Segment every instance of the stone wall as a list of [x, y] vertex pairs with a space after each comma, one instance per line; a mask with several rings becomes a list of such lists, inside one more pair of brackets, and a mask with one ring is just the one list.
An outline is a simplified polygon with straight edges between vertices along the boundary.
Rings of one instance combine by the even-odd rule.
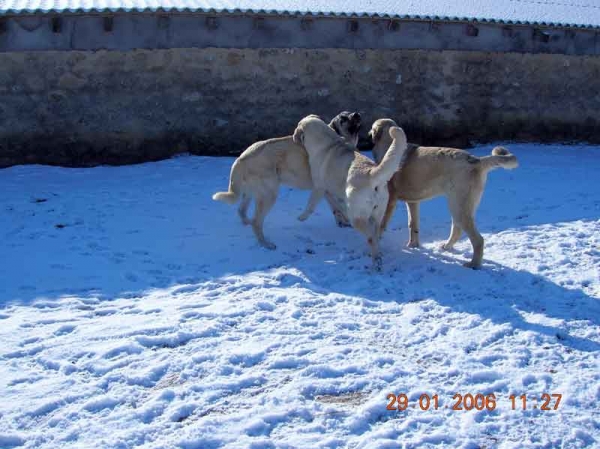
[[311, 112], [328, 119], [341, 110], [361, 110], [364, 120], [362, 133], [365, 137], [373, 119], [392, 116], [405, 128], [411, 141], [426, 144], [440, 144], [464, 147], [472, 143], [498, 140], [541, 141], [600, 141], [600, 57], [551, 54], [495, 53], [476, 51], [309, 49], [244, 49], [194, 48], [117, 51], [33, 51], [0, 53], [0, 167], [24, 163], [39, 163], [79, 166], [132, 163], [163, 158], [181, 152], [208, 155], [236, 155], [256, 140], [291, 134], [299, 119]]

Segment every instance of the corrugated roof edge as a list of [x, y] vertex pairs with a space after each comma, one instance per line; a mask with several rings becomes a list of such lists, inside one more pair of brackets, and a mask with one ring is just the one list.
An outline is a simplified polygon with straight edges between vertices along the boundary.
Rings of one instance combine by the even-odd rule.
[[197, 13], [234, 14], [270, 15], [279, 16], [303, 16], [346, 18], [372, 18], [401, 19], [431, 21], [470, 22], [490, 23], [510, 25], [523, 25], [568, 28], [593, 29], [600, 29], [600, 26], [587, 24], [531, 21], [509, 20], [481, 17], [457, 17], [429, 15], [422, 15], [363, 13], [330, 12], [296, 11], [281, 10], [245, 9], [183, 8], [151, 8], [106, 8], [100, 9], [96, 8], [54, 9], [0, 9], [0, 16], [10, 16], [62, 14], [76, 14], [139, 13]]

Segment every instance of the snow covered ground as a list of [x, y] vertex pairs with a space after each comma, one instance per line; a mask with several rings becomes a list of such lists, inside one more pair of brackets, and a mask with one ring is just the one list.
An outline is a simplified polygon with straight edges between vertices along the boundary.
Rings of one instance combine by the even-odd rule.
[[[23, 166], [0, 171], [0, 447], [207, 448], [400, 448], [452, 447], [471, 448], [600, 448], [600, 147], [549, 145], [508, 145], [521, 161], [518, 170], [491, 172], [477, 220], [486, 241], [484, 270], [474, 272], [460, 265], [470, 258], [470, 245], [464, 237], [452, 254], [437, 249], [447, 236], [450, 221], [443, 198], [422, 206], [421, 250], [406, 250], [406, 212], [400, 207], [383, 241], [384, 271], [372, 275], [364, 240], [352, 229], [337, 229], [325, 204], [304, 224], [296, 220], [309, 194], [284, 188], [264, 230], [279, 248], [272, 252], [258, 247], [250, 229], [241, 225], [233, 207], [211, 201], [211, 193], [226, 188], [231, 158], [184, 157], [136, 166], [83, 169]], [[496, 394], [496, 410], [452, 411], [454, 394]], [[545, 393], [563, 395], [558, 410], [542, 411], [533, 400]], [[406, 394], [410, 401], [407, 411], [386, 411], [388, 393]], [[424, 411], [414, 407], [422, 393], [439, 396], [439, 409]], [[508, 396], [527, 394], [527, 410], [513, 410]], [[490, 153], [490, 145], [473, 150], [478, 155]]]

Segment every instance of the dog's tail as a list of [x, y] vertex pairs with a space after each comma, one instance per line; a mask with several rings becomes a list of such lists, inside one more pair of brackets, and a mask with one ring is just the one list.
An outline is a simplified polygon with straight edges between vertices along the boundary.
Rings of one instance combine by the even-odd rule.
[[238, 158], [234, 163], [231, 169], [230, 175], [229, 190], [226, 192], [217, 192], [212, 196], [213, 200], [224, 202], [228, 204], [234, 204], [238, 201], [239, 197], [242, 192], [243, 178], [244, 173], [243, 166], [243, 162]]
[[513, 169], [518, 167], [518, 161], [515, 155], [509, 152], [506, 148], [502, 147], [495, 147], [492, 152], [492, 156], [487, 156], [480, 158], [481, 166], [484, 171], [487, 172], [496, 168]]
[[403, 159], [408, 147], [406, 136], [402, 128], [394, 126], [389, 129], [390, 136], [393, 140], [391, 144], [380, 163], [371, 170], [371, 178], [376, 186], [388, 182], [399, 168], [400, 164]]

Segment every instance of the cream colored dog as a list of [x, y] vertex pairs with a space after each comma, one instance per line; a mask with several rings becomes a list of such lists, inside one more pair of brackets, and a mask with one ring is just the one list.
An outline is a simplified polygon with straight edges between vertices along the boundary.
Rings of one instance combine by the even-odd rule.
[[381, 223], [388, 200], [387, 184], [397, 169], [407, 148], [406, 136], [401, 128], [393, 127], [388, 130], [389, 140], [389, 149], [378, 165], [368, 158], [357, 152], [354, 147], [343, 140], [317, 116], [308, 116], [300, 121], [293, 135], [294, 142], [303, 145], [308, 155], [313, 184], [313, 195], [302, 218], [307, 218], [323, 195], [329, 193], [345, 213], [353, 227], [365, 235], [370, 246], [374, 269], [381, 270], [381, 258], [379, 246]]
[[[397, 200], [405, 201], [407, 205], [410, 235], [408, 246], [419, 247], [419, 202], [442, 195], [447, 197], [452, 220], [451, 234], [442, 249], [450, 250], [465, 230], [473, 247], [473, 256], [471, 261], [465, 264], [466, 267], [477, 268], [481, 266], [483, 255], [484, 239], [476, 228], [474, 216], [484, 189], [488, 172], [496, 168], [514, 169], [518, 166], [517, 158], [502, 147], [494, 148], [491, 156], [478, 158], [463, 150], [437, 147], [420, 147], [411, 144], [399, 169], [388, 185], [390, 196], [382, 223], [382, 233], [386, 227], [395, 209]], [[397, 126], [392, 119], [381, 119], [375, 121], [369, 134], [374, 142], [373, 155], [377, 161], [383, 160], [391, 142], [388, 130]]]
[[[292, 136], [287, 136], [254, 143], [237, 158], [231, 169], [229, 188], [229, 192], [218, 192], [213, 195], [213, 200], [234, 204], [241, 198], [241, 202], [238, 211], [244, 225], [251, 224], [256, 237], [261, 245], [269, 249], [275, 249], [276, 245], [265, 238], [263, 230], [264, 219], [276, 201], [280, 184], [304, 190], [313, 189], [313, 184], [307, 154], [304, 148], [293, 141]], [[361, 117], [359, 113], [352, 113], [345, 111], [336, 116], [331, 122], [329, 126], [355, 147], [357, 143]], [[332, 210], [338, 226], [349, 226], [347, 218], [328, 194], [326, 197]], [[247, 216], [247, 211], [252, 199], [255, 199], [255, 214], [251, 221]], [[304, 220], [308, 216], [306, 211], [298, 218]], [[308, 204], [315, 203], [312, 194]]]

